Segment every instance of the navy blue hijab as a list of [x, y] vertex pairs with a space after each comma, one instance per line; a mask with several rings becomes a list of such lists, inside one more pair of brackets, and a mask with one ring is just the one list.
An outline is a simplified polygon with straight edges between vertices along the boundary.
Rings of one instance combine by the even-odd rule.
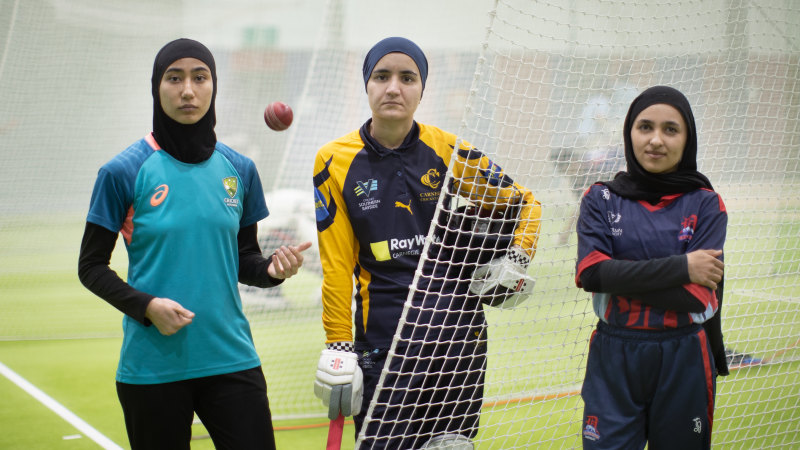
[[[215, 99], [217, 91], [217, 82], [214, 58], [210, 51], [202, 44], [190, 39], [182, 38], [167, 43], [158, 53], [155, 58], [151, 81], [153, 101], [153, 133], [156, 141], [162, 149], [178, 160], [185, 163], [198, 163], [210, 159], [217, 141], [214, 129], [216, 121], [215, 112]], [[160, 102], [159, 88], [164, 73], [171, 63], [183, 58], [195, 58], [206, 64], [210, 68], [213, 84], [213, 91], [209, 110], [199, 121], [193, 124], [182, 124], [172, 119], [165, 113]]]
[[[695, 120], [688, 100], [679, 90], [666, 86], [654, 86], [641, 93], [631, 104], [624, 123], [624, 142], [627, 170], [618, 173], [612, 181], [600, 181], [617, 195], [634, 200], [645, 200], [652, 204], [658, 203], [662, 196], [688, 192], [701, 188], [714, 189], [706, 176], [697, 171], [697, 136]], [[675, 172], [657, 174], [651, 173], [644, 169], [635, 158], [631, 136], [634, 121], [642, 111], [655, 104], [666, 104], [674, 107], [680, 112], [687, 126], [688, 136], [682, 157]]]
[[424, 90], [428, 72], [428, 62], [422, 50], [415, 43], [408, 39], [401, 37], [390, 37], [382, 40], [373, 46], [367, 54], [364, 61], [362, 69], [365, 86], [365, 88], [375, 66], [381, 58], [388, 54], [397, 52], [405, 54], [411, 58], [416, 64], [420, 72], [420, 76], [422, 83], [422, 89]]

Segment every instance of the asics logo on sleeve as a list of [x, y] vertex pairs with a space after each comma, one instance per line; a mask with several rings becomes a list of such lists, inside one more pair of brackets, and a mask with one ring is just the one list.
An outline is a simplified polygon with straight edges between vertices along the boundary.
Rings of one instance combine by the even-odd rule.
[[155, 192], [150, 199], [150, 206], [156, 207], [160, 205], [166, 198], [168, 194], [169, 190], [169, 186], [166, 184], [162, 184], [155, 188]]

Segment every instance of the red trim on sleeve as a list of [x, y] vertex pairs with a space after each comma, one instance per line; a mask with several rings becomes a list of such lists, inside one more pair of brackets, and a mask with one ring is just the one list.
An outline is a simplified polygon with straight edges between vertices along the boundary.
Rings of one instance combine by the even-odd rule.
[[579, 262], [578, 266], [575, 281], [577, 287], [582, 289], [582, 285], [580, 281], [580, 276], [583, 271], [587, 268], [593, 265], [606, 260], [612, 259], [607, 255], [606, 255], [596, 250], [590, 253]]
[[686, 290], [701, 302], [706, 308], [710, 305], [715, 309], [717, 308], [717, 301], [716, 297], [715, 292], [708, 288], [695, 283], [684, 284], [683, 286]]
[[709, 346], [705, 330], [701, 329], [698, 333], [699, 342], [701, 347], [702, 359], [704, 370], [704, 374], [708, 399], [707, 406], [707, 412], [709, 427], [708, 433], [710, 434], [713, 428], [714, 396], [714, 392], [713, 375], [711, 367], [711, 362], [710, 355], [708, 350]]
[[[726, 207], [723, 201], [721, 196], [717, 193], [717, 197], [719, 202], [719, 208], [721, 212], [725, 212], [727, 213]], [[714, 190], [706, 188], [702, 188], [700, 189], [706, 191], [710, 192], [714, 192], [716, 193]]]
[[134, 210], [132, 206], [129, 209], [120, 231], [129, 246], [132, 239], [133, 228], [134, 228], [132, 220], [134, 214]]

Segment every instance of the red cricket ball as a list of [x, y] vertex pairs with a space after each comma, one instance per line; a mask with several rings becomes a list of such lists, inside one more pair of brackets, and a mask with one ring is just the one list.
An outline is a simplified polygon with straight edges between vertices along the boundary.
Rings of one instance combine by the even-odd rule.
[[264, 111], [264, 119], [268, 127], [276, 131], [282, 131], [286, 129], [291, 125], [293, 118], [293, 110], [286, 104], [280, 101], [276, 101], [269, 104]]

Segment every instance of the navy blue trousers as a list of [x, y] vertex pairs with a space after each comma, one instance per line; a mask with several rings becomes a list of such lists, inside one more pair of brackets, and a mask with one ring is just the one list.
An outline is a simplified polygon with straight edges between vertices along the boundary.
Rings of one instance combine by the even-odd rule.
[[600, 322], [591, 339], [586, 372], [581, 394], [585, 404], [582, 431], [584, 449], [644, 449], [646, 442], [649, 450], [678, 449], [710, 449], [714, 406], [716, 373], [709, 342], [702, 326], [697, 325], [671, 330], [638, 330], [613, 327]]

